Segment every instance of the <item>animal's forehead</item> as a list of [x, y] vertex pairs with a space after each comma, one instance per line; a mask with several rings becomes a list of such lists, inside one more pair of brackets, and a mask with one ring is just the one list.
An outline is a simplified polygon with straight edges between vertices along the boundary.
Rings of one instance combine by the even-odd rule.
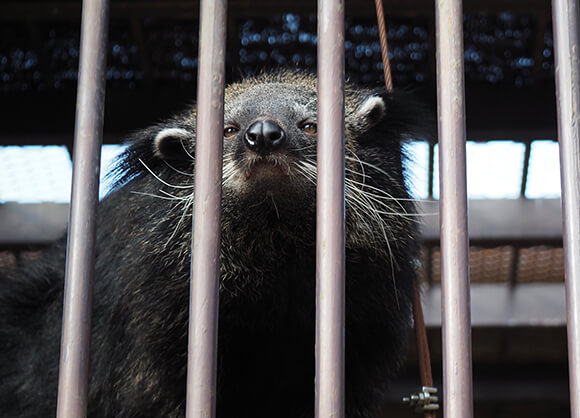
[[239, 88], [226, 91], [225, 104], [225, 112], [230, 114], [241, 112], [253, 112], [276, 111], [311, 112], [316, 111], [316, 92], [303, 87], [290, 84], [278, 83], [267, 83], [248, 86], [242, 89]]

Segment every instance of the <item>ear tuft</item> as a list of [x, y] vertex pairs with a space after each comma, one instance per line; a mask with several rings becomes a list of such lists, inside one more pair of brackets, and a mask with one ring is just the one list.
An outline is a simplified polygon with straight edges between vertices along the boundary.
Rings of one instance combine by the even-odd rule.
[[356, 117], [360, 124], [365, 126], [371, 127], [377, 124], [382, 120], [386, 113], [386, 106], [384, 101], [382, 97], [378, 96], [371, 96], [366, 98], [356, 113]]
[[190, 159], [186, 146], [187, 142], [193, 140], [193, 134], [185, 129], [181, 128], [166, 128], [158, 132], [153, 141], [154, 152], [156, 156], [163, 159], [178, 160], [183, 160]]

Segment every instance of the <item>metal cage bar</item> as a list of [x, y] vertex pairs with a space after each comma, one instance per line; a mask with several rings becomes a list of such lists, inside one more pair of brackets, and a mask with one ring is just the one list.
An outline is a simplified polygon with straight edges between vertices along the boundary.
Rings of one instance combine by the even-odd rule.
[[344, 399], [345, 293], [345, 205], [344, 200], [345, 162], [344, 108], [344, 2], [340, 0], [319, 0], [318, 7], [318, 133], [317, 218], [317, 250], [316, 327], [316, 363], [315, 414], [317, 418], [344, 418], [345, 410]]
[[81, 40], [73, 164], [72, 194], [70, 207], [66, 267], [57, 410], [57, 418], [86, 416], [87, 406], [89, 355], [95, 252], [96, 215], [98, 200], [100, 163], [104, 106], [107, 35], [109, 4], [108, 0], [83, 1], [82, 16]]
[[197, 115], [194, 216], [193, 224], [189, 332], [186, 414], [188, 418], [206, 418], [215, 416], [217, 360], [217, 342], [219, 289], [221, 199], [221, 186], [222, 176], [224, 100], [227, 0], [202, 0], [200, 7], [200, 32]]
[[440, 146], [440, 188], [442, 308], [442, 321], [444, 417], [449, 418], [469, 418], [473, 416], [471, 353], [471, 333], [469, 271], [469, 245], [467, 215], [466, 169], [464, 84], [463, 57], [462, 2], [458, 0], [447, 1], [437, 0], [436, 5], [437, 81], [439, 142]]
[[571, 417], [580, 417], [580, 216], [578, 212], [580, 207], [580, 40], [579, 9], [578, 0], [552, 0], [552, 8], [555, 54], [555, 73], [558, 121], [558, 136], [560, 145], [563, 227], [563, 241], [565, 256], [565, 278], [567, 313], [567, 320], [571, 413]]

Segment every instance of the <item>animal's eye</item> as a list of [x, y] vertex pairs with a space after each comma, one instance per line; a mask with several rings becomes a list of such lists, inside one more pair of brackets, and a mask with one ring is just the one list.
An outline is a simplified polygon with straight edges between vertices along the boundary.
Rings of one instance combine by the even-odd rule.
[[237, 127], [229, 126], [225, 128], [224, 129], [224, 138], [229, 138], [235, 135], [239, 130]]
[[301, 128], [306, 134], [311, 135], [316, 135], [317, 133], [317, 126], [316, 124], [311, 122], [307, 122], [302, 125]]

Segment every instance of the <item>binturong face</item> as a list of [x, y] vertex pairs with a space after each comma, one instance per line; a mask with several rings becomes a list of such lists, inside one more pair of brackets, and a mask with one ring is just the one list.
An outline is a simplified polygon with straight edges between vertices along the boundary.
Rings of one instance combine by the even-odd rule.
[[[225, 93], [224, 122], [224, 152], [223, 183], [224, 193], [239, 195], [240, 198], [263, 199], [269, 197], [294, 200], [304, 193], [312, 194], [316, 183], [317, 121], [317, 92], [316, 77], [300, 73], [277, 73], [248, 79], [228, 87]], [[346, 107], [345, 121], [347, 132], [347, 149], [353, 153], [357, 151], [356, 139], [384, 119], [386, 108], [383, 98], [368, 91], [361, 94], [351, 94]], [[184, 128], [168, 127], [158, 133], [154, 142], [157, 155], [167, 158], [180, 151], [180, 146], [172, 147], [176, 140], [190, 142], [195, 135]], [[341, 138], [336, 138], [336, 145], [340, 146]]]
[[[224, 165], [223, 180], [224, 190], [256, 199], [269, 196], [284, 200], [289, 197], [293, 200], [299, 199], [303, 193], [312, 194], [316, 183], [317, 119], [317, 100], [316, 79], [310, 76], [289, 73], [282, 80], [279, 74], [276, 78], [251, 79], [231, 86], [226, 90], [224, 120]], [[347, 135], [347, 148], [354, 150], [355, 136], [351, 133], [370, 128], [380, 122], [385, 112], [385, 104], [381, 97], [370, 94], [362, 100], [349, 106], [346, 122], [350, 135]], [[341, 137], [336, 139], [336, 147], [341, 146]]]
[[[224, 206], [231, 208], [238, 205], [246, 210], [250, 207], [261, 217], [274, 213], [275, 217], [294, 216], [298, 213], [311, 214], [315, 207], [317, 168], [316, 158], [318, 129], [317, 122], [317, 79], [312, 75], [296, 72], [278, 72], [247, 79], [229, 86], [225, 91], [223, 145], [223, 182]], [[345, 89], [346, 199], [346, 215], [360, 217], [363, 212], [371, 212], [374, 220], [368, 224], [384, 221], [387, 214], [406, 212], [413, 209], [403, 207], [401, 201], [409, 199], [403, 176], [401, 142], [413, 136], [412, 116], [415, 111], [411, 105], [381, 91], [358, 88], [347, 84]], [[174, 164], [176, 160], [185, 160], [190, 166], [184, 171], [189, 171], [194, 163], [195, 124], [196, 112], [195, 108], [164, 125], [156, 134], [153, 145], [155, 155]], [[341, 138], [336, 138], [336, 147], [341, 146]]]

